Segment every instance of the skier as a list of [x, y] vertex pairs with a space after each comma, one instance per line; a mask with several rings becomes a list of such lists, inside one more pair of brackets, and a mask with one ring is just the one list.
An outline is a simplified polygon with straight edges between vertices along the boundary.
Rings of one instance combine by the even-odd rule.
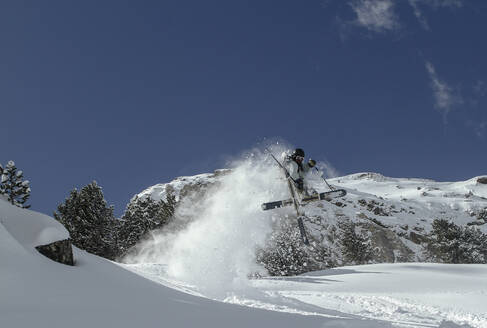
[[316, 161], [310, 158], [307, 163], [303, 163], [305, 156], [304, 150], [300, 148], [296, 148], [290, 156], [288, 151], [283, 154], [284, 159], [283, 163], [289, 172], [289, 176], [293, 181], [298, 191], [303, 194], [308, 195], [308, 190], [305, 189], [305, 179], [308, 172], [316, 165]]

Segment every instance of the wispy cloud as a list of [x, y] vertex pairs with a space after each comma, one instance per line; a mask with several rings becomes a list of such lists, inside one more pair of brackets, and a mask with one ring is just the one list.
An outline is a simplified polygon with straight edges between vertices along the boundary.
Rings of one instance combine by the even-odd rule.
[[486, 134], [487, 130], [487, 121], [475, 122], [471, 120], [467, 121], [467, 126], [471, 128], [476, 136], [481, 139], [485, 139]]
[[400, 27], [399, 19], [394, 10], [394, 2], [391, 0], [357, 0], [349, 3], [357, 17], [354, 23], [371, 31], [376, 32], [385, 32], [392, 31]]
[[463, 5], [464, 0], [418, 0], [436, 8], [441, 7], [462, 7]]
[[443, 117], [444, 124], [448, 123], [447, 122], [447, 116], [449, 112], [453, 110], [454, 106], [462, 103], [462, 99], [459, 95], [455, 94], [454, 89], [450, 86], [443, 80], [439, 78], [434, 67], [430, 61], [426, 61], [425, 66], [431, 80], [431, 87], [432, 87], [435, 100], [435, 107], [439, 110]]
[[430, 30], [430, 27], [425, 15], [422, 10], [420, 6], [428, 6], [437, 9], [443, 7], [458, 8], [463, 6], [463, 0], [407, 0], [413, 9], [414, 14], [418, 20], [421, 26], [426, 30]]
[[413, 9], [414, 13], [420, 24], [425, 30], [430, 30], [430, 27], [426, 18], [420, 8], [418, 4], [421, 0], [409, 0], [409, 3]]

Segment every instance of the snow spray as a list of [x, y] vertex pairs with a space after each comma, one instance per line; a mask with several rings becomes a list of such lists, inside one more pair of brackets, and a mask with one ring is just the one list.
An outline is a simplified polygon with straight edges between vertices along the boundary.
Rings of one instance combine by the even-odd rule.
[[[216, 298], [224, 298], [235, 292], [244, 293], [250, 289], [248, 279], [249, 274], [265, 270], [255, 262], [256, 247], [264, 246], [267, 236], [272, 231], [271, 222], [275, 219], [273, 211], [262, 211], [261, 203], [289, 197], [287, 187], [281, 171], [268, 154], [261, 150], [255, 149], [244, 154], [241, 158], [230, 163], [230, 171], [201, 198], [183, 200], [178, 207], [175, 217], [191, 218], [185, 228], [174, 233], [162, 233], [154, 235], [151, 241], [142, 246], [145, 251], [140, 253], [135, 261], [139, 263], [147, 261], [167, 264], [167, 274], [171, 277], [197, 287], [205, 295]], [[273, 146], [272, 152], [277, 155], [286, 150], [281, 146]], [[150, 253], [150, 258], [143, 258]]]

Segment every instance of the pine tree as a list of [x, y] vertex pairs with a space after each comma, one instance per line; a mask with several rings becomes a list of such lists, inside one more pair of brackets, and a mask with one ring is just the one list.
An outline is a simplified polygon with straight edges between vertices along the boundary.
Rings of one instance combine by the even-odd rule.
[[271, 276], [284, 276], [300, 274], [306, 272], [323, 269], [334, 266], [332, 263], [329, 250], [317, 243], [313, 243], [311, 247], [304, 246], [297, 224], [287, 218], [283, 218], [279, 222], [264, 248], [256, 250], [256, 261], [263, 266]]
[[351, 220], [347, 220], [340, 223], [339, 227], [341, 231], [341, 239], [340, 241], [342, 253], [345, 261], [351, 264], [363, 264], [367, 263], [371, 260], [372, 250], [370, 240], [367, 235], [359, 233], [355, 224]]
[[174, 214], [176, 206], [176, 199], [174, 195], [170, 193], [166, 197], [166, 201], [160, 200], [157, 202], [149, 197], [136, 197], [129, 203], [125, 212], [121, 219], [121, 224], [118, 237], [119, 243], [119, 255], [121, 256], [126, 253], [148, 234], [151, 231], [161, 228], [168, 223]]
[[116, 231], [117, 223], [113, 215], [113, 207], [108, 207], [103, 195], [102, 189], [94, 181], [78, 191], [74, 189], [64, 203], [58, 206], [58, 213], [54, 212], [54, 218], [63, 224], [69, 232], [74, 245], [91, 253], [110, 259], [114, 259], [117, 252], [117, 235]]
[[429, 260], [445, 263], [487, 263], [487, 234], [483, 233], [476, 227], [462, 227], [444, 219], [435, 219], [432, 224], [432, 230], [430, 234], [430, 239], [426, 246], [427, 256]]
[[31, 191], [28, 180], [23, 180], [23, 172], [17, 169], [13, 161], [9, 161], [4, 169], [0, 164], [0, 193], [6, 195], [8, 201], [12, 204], [22, 208], [30, 208], [30, 205], [26, 205], [27, 200], [30, 196]]

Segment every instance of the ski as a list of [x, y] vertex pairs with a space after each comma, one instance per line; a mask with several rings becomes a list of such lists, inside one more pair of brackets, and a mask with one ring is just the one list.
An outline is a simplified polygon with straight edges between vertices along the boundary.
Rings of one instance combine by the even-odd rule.
[[306, 231], [304, 227], [303, 218], [304, 217], [300, 216], [297, 218], [298, 226], [300, 231], [301, 237], [303, 244], [308, 245], [309, 245], [309, 241], [307, 236]]
[[272, 157], [283, 170], [287, 179], [289, 190], [292, 197], [290, 201], [292, 205], [293, 204], [296, 211], [298, 225], [303, 243], [308, 246], [309, 242], [304, 225], [303, 220], [304, 215], [300, 212], [300, 205], [298, 201], [294, 184], [295, 182], [290, 175], [287, 169], [277, 160], [273, 154], [269, 152]]
[[[305, 205], [311, 202], [321, 200], [331, 201], [332, 199], [345, 196], [347, 191], [343, 189], [338, 189], [336, 190], [328, 191], [313, 195], [303, 197], [301, 200], [300, 205]], [[261, 205], [263, 210], [269, 210], [282, 207], [289, 206], [294, 204], [294, 199], [288, 199], [286, 200], [276, 201], [264, 203]]]

